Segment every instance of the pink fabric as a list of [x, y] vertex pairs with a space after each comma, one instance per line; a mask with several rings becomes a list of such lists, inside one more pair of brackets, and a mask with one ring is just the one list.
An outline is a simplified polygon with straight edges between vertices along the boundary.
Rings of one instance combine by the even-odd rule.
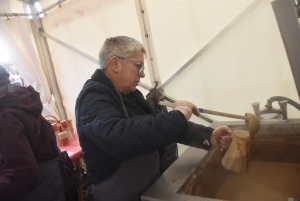
[[82, 158], [82, 148], [80, 146], [77, 133], [78, 132], [74, 131], [74, 135], [72, 136], [77, 136], [73, 138], [75, 139], [69, 141], [69, 145], [65, 146], [59, 146], [60, 150], [63, 151], [67, 151], [68, 154], [70, 158], [73, 162], [76, 162], [81, 156]]

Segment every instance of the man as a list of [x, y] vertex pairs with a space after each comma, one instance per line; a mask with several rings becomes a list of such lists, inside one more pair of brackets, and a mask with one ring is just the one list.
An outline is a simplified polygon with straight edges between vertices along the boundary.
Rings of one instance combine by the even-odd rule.
[[145, 78], [144, 67], [144, 58], [145, 50], [141, 43], [132, 38], [124, 36], [118, 36], [106, 40], [99, 54], [100, 67], [85, 84], [77, 99], [75, 111], [77, 128], [89, 179], [94, 184], [93, 193], [94, 201], [105, 200], [109, 201], [130, 200], [140, 200], [141, 195], [159, 176], [159, 159], [157, 150], [176, 142], [208, 150], [212, 145], [227, 148], [231, 142], [230, 129], [226, 127], [220, 127], [214, 130], [208, 127], [198, 125], [188, 121], [193, 113], [199, 117], [200, 113], [195, 105], [187, 101], [178, 101], [174, 103], [173, 112], [163, 113], [150, 106], [140, 91], [136, 89], [141, 78]]
[[48, 121], [44, 119], [41, 115], [43, 107], [41, 102], [39, 93], [34, 90], [31, 86], [27, 88], [10, 84], [9, 75], [1, 65], [0, 68], [0, 160], [0, 201], [33, 201], [37, 200], [46, 201], [63, 201], [68, 200], [76, 201], [77, 195], [75, 181], [64, 167], [58, 160], [59, 153], [54, 132], [52, 127]]

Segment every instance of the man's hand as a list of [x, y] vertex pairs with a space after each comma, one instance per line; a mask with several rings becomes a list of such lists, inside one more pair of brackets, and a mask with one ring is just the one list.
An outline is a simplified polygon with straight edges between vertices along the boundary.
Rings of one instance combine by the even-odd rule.
[[232, 139], [231, 133], [233, 132], [226, 126], [219, 126], [221, 127], [217, 127], [213, 132], [211, 138], [211, 142], [214, 147], [220, 147], [224, 149], [227, 149], [231, 143]]
[[200, 116], [200, 113], [197, 107], [192, 103], [188, 101], [183, 100], [181, 101], [177, 101], [173, 104], [173, 108], [174, 110], [178, 110], [183, 113], [187, 121], [188, 120], [189, 120], [192, 114], [195, 114], [196, 116]]

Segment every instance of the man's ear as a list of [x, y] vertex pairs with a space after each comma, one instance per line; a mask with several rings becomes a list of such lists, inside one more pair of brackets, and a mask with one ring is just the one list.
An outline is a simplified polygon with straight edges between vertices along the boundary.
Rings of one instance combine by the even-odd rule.
[[119, 70], [118, 58], [116, 56], [112, 56], [110, 59], [109, 66], [114, 73], [117, 73]]

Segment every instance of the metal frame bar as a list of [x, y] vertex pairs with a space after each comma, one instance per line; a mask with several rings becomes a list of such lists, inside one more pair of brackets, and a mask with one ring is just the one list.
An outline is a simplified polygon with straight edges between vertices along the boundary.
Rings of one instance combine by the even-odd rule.
[[147, 52], [147, 56], [150, 58], [146, 60], [147, 62], [150, 74], [150, 79], [153, 86], [154, 88], [154, 84], [156, 81], [160, 83], [161, 82], [158, 69], [157, 61], [155, 54], [155, 48], [154, 48], [150, 25], [146, 4], [144, 0], [135, 0], [136, 9], [139, 22], [140, 28], [141, 33], [144, 46]]
[[296, 87], [299, 100], [300, 98], [300, 58], [299, 54], [300, 50], [300, 28], [298, 19], [296, 14], [294, 10], [294, 4], [293, 0], [276, 0], [271, 3], [274, 11], [275, 16], [280, 32], [286, 52], [292, 73]]
[[[81, 51], [59, 40], [47, 34], [43, 31], [40, 28], [39, 33], [47, 38], [48, 38], [72, 51], [85, 58], [97, 64], [99, 64], [98, 60], [97, 60]], [[206, 116], [202, 114], [200, 117], [202, 119], [210, 123], [214, 122], [215, 120]], [[153, 88], [153, 87], [146, 85], [148, 84], [142, 83], [140, 81], [139, 86], [149, 91]], [[166, 100], [167, 100], [170, 102], [175, 102], [177, 101], [173, 98], [164, 94], [163, 94]]]
[[201, 55], [207, 50], [220, 38], [229, 30], [238, 22], [250, 11], [257, 5], [262, 1], [260, 0], [255, 0], [245, 9], [234, 19], [226, 26], [215, 36], [202, 48], [190, 59], [181, 67], [169, 78], [159, 87], [159, 89], [163, 89], [171, 82], [181, 73], [191, 64]]
[[[99, 64], [99, 61], [96, 59], [77, 49], [61, 41], [56, 38], [53, 37], [48, 34], [47, 34], [42, 30], [40, 30], [39, 33], [49, 39], [50, 39], [55, 42], [61, 45], [77, 54], [93, 62], [94, 63]], [[150, 91], [152, 87], [148, 86], [147, 84], [143, 83], [140, 82], [139, 85], [141, 87], [149, 91]]]
[[35, 3], [36, 0], [17, 0], [27, 4], [31, 4]]
[[[59, 7], [61, 7], [62, 3], [64, 3], [70, 0], [61, 0], [57, 1], [57, 3], [55, 3], [49, 6], [42, 11], [35, 13], [38, 15], [45, 13], [50, 10], [58, 6]], [[0, 17], [12, 17], [27, 16], [27, 17], [32, 15], [33, 14], [25, 13], [0, 13]], [[23, 0], [19, 0], [29, 5], [32, 5], [34, 2], [29, 1], [29, 2]]]
[[[61, 41], [56, 38], [53, 37], [46, 33], [41, 29], [39, 29], [39, 33], [45, 37], [63, 46], [68, 49], [85, 58], [93, 62], [94, 63], [99, 64], [98, 60], [77, 49]], [[202, 119], [210, 123], [214, 122], [215, 120], [206, 116], [202, 114], [200, 117]], [[142, 83], [140, 81], [139, 86], [149, 91], [153, 88], [147, 85], [148, 84]], [[167, 100], [170, 102], [175, 102], [177, 101], [173, 98], [164, 94], [163, 94], [166, 100]]]
[[24, 17], [28, 16], [26, 17], [31, 16], [31, 14], [25, 13], [0, 13], [0, 17], [13, 17], [26, 16]]
[[67, 1], [69, 0], [59, 0], [58, 2], [51, 5], [44, 9], [42, 9], [44, 10], [40, 12], [37, 14], [42, 14], [58, 6], [59, 7], [61, 7], [62, 3], [66, 2]]
[[53, 37], [46, 33], [42, 30], [40, 30], [39, 33], [47, 38], [52, 40], [53, 41], [54, 41], [59, 44], [72, 51], [89, 60], [97, 64], [99, 64], [99, 61], [96, 59], [81, 51], [61, 41]]
[[[47, 34], [41, 30], [40, 29], [39, 33], [47, 38], [48, 38], [60, 44], [70, 50], [87, 59], [97, 64], [99, 64], [98, 60], [97, 60], [90, 56], [75, 48], [53, 37]], [[214, 122], [215, 120], [206, 116], [202, 114], [201, 114], [200, 118], [210, 123]], [[147, 84], [141, 82], [140, 81], [139, 86], [149, 91], [154, 87], [152, 87], [147, 85]], [[173, 103], [177, 101], [176, 100], [165, 94], [163, 94], [165, 99], [168, 101]]]
[[[52, 9], [58, 6], [59, 7], [61, 7], [62, 3], [64, 3], [70, 0], [58, 0], [60, 1], [56, 1], [58, 2], [51, 5], [39, 12], [36, 12], [36, 16], [37, 15], [43, 14]], [[0, 17], [11, 17], [26, 16], [30, 16], [33, 14], [23, 13], [0, 13]], [[35, 2], [31, 1], [19, 0], [29, 5], [31, 5]]]
[[31, 9], [32, 17], [31, 24], [32, 28], [32, 32], [36, 43], [37, 48], [40, 58], [42, 65], [45, 66], [45, 70], [46, 70], [49, 76], [49, 78], [48, 82], [50, 82], [50, 87], [52, 92], [55, 99], [55, 104], [58, 110], [59, 115], [58, 113], [60, 119], [67, 119], [67, 116], [65, 108], [62, 101], [62, 97], [58, 86], [55, 74], [54, 69], [51, 58], [51, 54], [50, 54], [46, 38], [39, 34], [40, 30], [44, 29], [43, 28], [41, 20], [37, 14], [36, 7], [32, 4], [30, 4], [29, 7]]
[[[207, 115], [201, 114], [202, 115], [198, 118], [200, 118], [208, 122], [209, 123], [211, 123], [215, 121], [214, 119], [206, 116]], [[176, 99], [173, 98], [161, 92], [160, 92], [163, 96], [164, 94], [164, 99], [172, 103], [176, 102]], [[149, 91], [153, 88], [147, 85], [148, 84], [142, 83], [140, 81], [139, 86]]]

